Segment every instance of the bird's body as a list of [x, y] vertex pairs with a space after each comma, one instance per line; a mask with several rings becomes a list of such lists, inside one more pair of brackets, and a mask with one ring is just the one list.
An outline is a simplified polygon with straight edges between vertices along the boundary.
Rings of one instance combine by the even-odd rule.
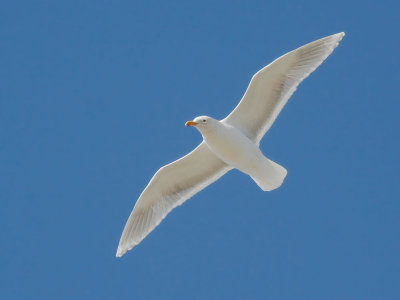
[[263, 156], [258, 146], [247, 137], [239, 130], [233, 126], [210, 118], [216, 125], [212, 131], [201, 132], [205, 143], [206, 143], [209, 148], [216, 156], [229, 165], [247, 174], [258, 165], [261, 157]]
[[[220, 159], [228, 165], [252, 177], [263, 191], [269, 191], [280, 186], [287, 172], [284, 168], [272, 162], [264, 156], [256, 143], [252, 141], [240, 130], [224, 121], [220, 121], [207, 117], [199, 117], [200, 121], [207, 119], [208, 125], [213, 130], [205, 130], [200, 127], [199, 130], [201, 132], [204, 141], [212, 152]], [[276, 173], [273, 171], [275, 166], [277, 169]], [[263, 176], [267, 174], [270, 176]]]
[[116, 255], [119, 257], [139, 243], [155, 228], [170, 211], [219, 178], [233, 168], [237, 169], [250, 176], [262, 190], [269, 191], [279, 187], [282, 183], [287, 173], [286, 169], [265, 157], [259, 148], [260, 141], [297, 87], [299, 83], [318, 67], [332, 52], [344, 35], [344, 33], [338, 33], [307, 44], [280, 57], [259, 71], [253, 76], [243, 97], [234, 110], [224, 119], [220, 121], [205, 116], [199, 117], [187, 122], [186, 126], [193, 126], [200, 131], [203, 137], [203, 142], [191, 152], [185, 156], [159, 169], [153, 177], [138, 199], [126, 223], [121, 237]]

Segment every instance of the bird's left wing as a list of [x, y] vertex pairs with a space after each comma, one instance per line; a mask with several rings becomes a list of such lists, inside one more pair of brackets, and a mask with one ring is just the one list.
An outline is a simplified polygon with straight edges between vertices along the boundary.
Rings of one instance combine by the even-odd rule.
[[253, 77], [243, 97], [237, 106], [223, 121], [240, 129], [252, 140], [258, 143], [266, 132], [270, 127], [285, 104], [296, 89], [299, 83], [318, 67], [331, 53], [343, 37], [345, 33], [341, 32], [312, 42], [294, 50], [280, 57], [268, 65], [257, 72]]
[[116, 256], [119, 257], [139, 243], [158, 225], [173, 208], [180, 205], [185, 201], [204, 188], [215, 181], [232, 168], [215, 156], [203, 141], [200, 145], [187, 155], [165, 166], [158, 170], [140, 196], [135, 205], [128, 219], [121, 236]]

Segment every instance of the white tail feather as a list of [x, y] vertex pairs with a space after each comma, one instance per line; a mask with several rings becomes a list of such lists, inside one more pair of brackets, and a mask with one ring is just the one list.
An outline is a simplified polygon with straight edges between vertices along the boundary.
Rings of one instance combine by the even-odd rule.
[[254, 173], [250, 175], [251, 177], [263, 191], [270, 191], [280, 187], [284, 180], [287, 174], [287, 170], [283, 167], [276, 163], [264, 157], [263, 163]]

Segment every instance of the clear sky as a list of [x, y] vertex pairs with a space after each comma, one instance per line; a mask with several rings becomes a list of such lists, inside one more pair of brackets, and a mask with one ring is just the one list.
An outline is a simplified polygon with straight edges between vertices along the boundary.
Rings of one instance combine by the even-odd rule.
[[[400, 299], [400, 211], [399, 140], [400, 26], [398, 1], [204, 1], [80, 1], [3, 1], [0, 13], [0, 215], [1, 238], [0, 257], [0, 297], [6, 299]], [[248, 176], [232, 171], [176, 209], [137, 247], [119, 260], [115, 255], [122, 228], [137, 198], [157, 169], [187, 153], [202, 140], [196, 129], [184, 127], [184, 122], [202, 113], [221, 119], [238, 103], [252, 75], [275, 58], [308, 42], [344, 30], [346, 35], [338, 48], [296, 91], [261, 144], [263, 154], [287, 168], [288, 176], [282, 187], [274, 192], [262, 192]]]

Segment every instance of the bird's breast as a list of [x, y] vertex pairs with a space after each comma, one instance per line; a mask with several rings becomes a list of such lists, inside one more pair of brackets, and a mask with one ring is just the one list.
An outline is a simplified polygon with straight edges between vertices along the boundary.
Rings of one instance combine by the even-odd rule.
[[226, 163], [246, 173], [258, 165], [261, 152], [256, 144], [255, 144], [236, 128], [230, 127], [222, 127], [213, 132], [203, 135], [204, 140], [214, 154]]

